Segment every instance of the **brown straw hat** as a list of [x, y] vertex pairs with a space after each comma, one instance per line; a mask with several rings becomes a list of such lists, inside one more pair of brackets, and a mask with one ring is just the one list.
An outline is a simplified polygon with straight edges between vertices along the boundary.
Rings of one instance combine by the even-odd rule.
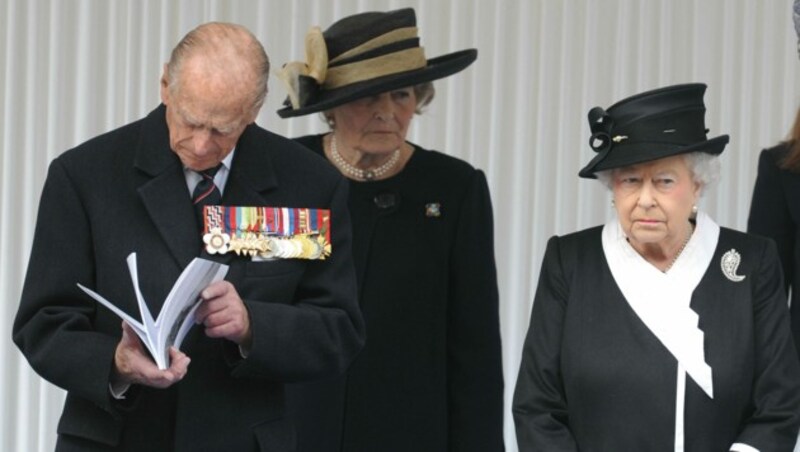
[[290, 93], [283, 108], [277, 111], [281, 117], [293, 117], [326, 110], [361, 98], [442, 78], [460, 71], [470, 65], [477, 57], [477, 49], [464, 50], [427, 60], [419, 43], [415, 12], [411, 7], [388, 12], [366, 12], [346, 17], [334, 23], [324, 32], [314, 26], [305, 37], [306, 62], [292, 62], [285, 65], [278, 74]]

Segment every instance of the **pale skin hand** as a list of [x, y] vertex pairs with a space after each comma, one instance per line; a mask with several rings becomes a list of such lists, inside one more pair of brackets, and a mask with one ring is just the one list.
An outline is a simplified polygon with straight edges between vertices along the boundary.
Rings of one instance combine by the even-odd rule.
[[[115, 353], [115, 366], [112, 382], [116, 384], [137, 384], [159, 388], [166, 388], [183, 379], [186, 374], [190, 360], [188, 356], [173, 347], [170, 348], [170, 368], [160, 371], [132, 328], [124, 320], [122, 324], [123, 334]], [[195, 313], [197, 323], [205, 325], [205, 335], [214, 338], [224, 338], [240, 345], [244, 350], [249, 350], [251, 343], [249, 313], [233, 285], [226, 281], [220, 281], [209, 286], [201, 292], [202, 303]]]
[[124, 320], [122, 326], [123, 334], [115, 353], [115, 367], [112, 382], [116, 384], [137, 384], [164, 389], [181, 380], [186, 374], [190, 360], [185, 354], [173, 347], [169, 349], [170, 359], [170, 367], [164, 371], [159, 369], [134, 331]]
[[205, 325], [205, 334], [212, 338], [223, 338], [231, 341], [239, 345], [245, 350], [249, 350], [252, 338], [250, 328], [249, 312], [234, 286], [229, 282], [223, 280], [210, 285], [200, 293], [203, 301], [195, 313], [196, 323]]

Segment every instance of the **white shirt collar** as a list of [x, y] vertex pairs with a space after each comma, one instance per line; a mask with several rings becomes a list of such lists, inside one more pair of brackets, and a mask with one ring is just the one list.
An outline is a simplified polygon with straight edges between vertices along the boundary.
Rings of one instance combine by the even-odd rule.
[[[230, 173], [233, 157], [236, 149], [234, 148], [221, 162], [222, 165], [214, 176], [214, 181], [222, 195], [223, 195], [227, 180]], [[195, 187], [202, 177], [195, 171], [188, 168], [189, 167], [184, 166], [184, 174], [186, 181], [189, 194], [193, 193]]]

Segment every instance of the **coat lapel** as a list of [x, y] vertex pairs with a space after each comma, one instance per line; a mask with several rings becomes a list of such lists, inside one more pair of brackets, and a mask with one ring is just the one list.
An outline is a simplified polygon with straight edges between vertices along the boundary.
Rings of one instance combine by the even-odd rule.
[[138, 187], [139, 195], [151, 219], [156, 226], [166, 245], [182, 269], [200, 252], [200, 236], [180, 160], [169, 147], [169, 136], [165, 118], [166, 108], [162, 105], [145, 117], [140, 135], [135, 164], [138, 169], [145, 173], [147, 180]]
[[[196, 221], [180, 160], [169, 147], [169, 135], [165, 118], [166, 108], [162, 105], [148, 116], [143, 123], [135, 164], [148, 178], [138, 189], [140, 197], [166, 245], [182, 269], [202, 251], [202, 240]], [[224, 189], [222, 203], [226, 205], [251, 206], [271, 205], [268, 193], [278, 185], [274, 169], [268, 150], [275, 141], [271, 135], [254, 124], [247, 128], [237, 144], [229, 176]], [[214, 256], [214, 260], [230, 262], [234, 254], [229, 253], [223, 256]], [[204, 257], [210, 257], [203, 252]]]
[[[229, 177], [223, 195], [223, 204], [228, 205], [255, 206], [263, 206], [268, 204], [268, 193], [278, 186], [278, 183], [273, 164], [269, 156], [269, 148], [275, 141], [270, 134], [263, 135], [263, 131], [253, 124], [249, 126], [241, 136], [237, 145]], [[259, 132], [262, 132], [260, 141], [258, 138]]]

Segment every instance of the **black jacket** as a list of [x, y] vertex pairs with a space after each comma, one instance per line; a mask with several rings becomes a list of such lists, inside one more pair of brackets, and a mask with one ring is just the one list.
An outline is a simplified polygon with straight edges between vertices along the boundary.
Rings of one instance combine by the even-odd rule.
[[[601, 226], [549, 240], [543, 262], [513, 402], [513, 410], [520, 451], [635, 451], [662, 452], [674, 451], [676, 413], [677, 361], [628, 304], [608, 267], [601, 241]], [[699, 317], [699, 328], [704, 332], [704, 358], [712, 369], [714, 399], [709, 398], [691, 378], [686, 378], [683, 419], [686, 452], [727, 452], [733, 443], [744, 443], [763, 452], [791, 452], [800, 426], [800, 367], [789, 331], [778, 260], [774, 244], [762, 238], [722, 228], [714, 255], [692, 296], [690, 307]], [[733, 248], [742, 256], [736, 274], [746, 277], [737, 283], [725, 277], [720, 265], [723, 255]]]
[[791, 326], [796, 346], [800, 352], [800, 174], [779, 168], [780, 163], [789, 153], [789, 144], [782, 144], [761, 152], [758, 165], [758, 172], [755, 184], [748, 222], [748, 231], [771, 238], [776, 242], [783, 269], [786, 294], [791, 290]]

